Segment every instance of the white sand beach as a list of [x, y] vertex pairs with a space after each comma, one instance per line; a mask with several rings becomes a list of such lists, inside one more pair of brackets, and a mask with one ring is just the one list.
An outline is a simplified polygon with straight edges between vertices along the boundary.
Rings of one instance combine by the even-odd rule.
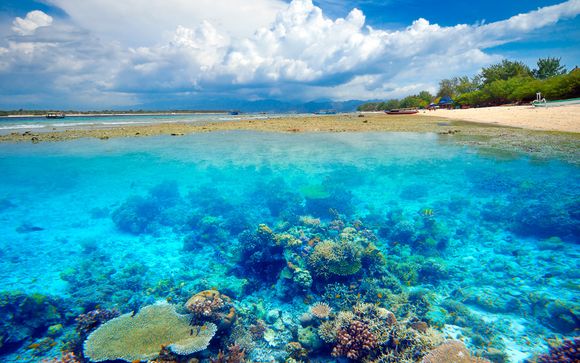
[[453, 119], [508, 126], [545, 131], [580, 132], [580, 105], [565, 106], [545, 108], [538, 108], [531, 106], [509, 106], [478, 108], [453, 110], [422, 111], [421, 115], [449, 118]]

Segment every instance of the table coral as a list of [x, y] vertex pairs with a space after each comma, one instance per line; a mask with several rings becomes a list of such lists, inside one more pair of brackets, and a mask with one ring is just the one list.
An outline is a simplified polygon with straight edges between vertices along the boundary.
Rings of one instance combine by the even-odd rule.
[[144, 307], [136, 314], [131, 313], [122, 315], [109, 321], [90, 334], [84, 344], [84, 355], [95, 362], [120, 359], [130, 362], [137, 360], [149, 360], [157, 357], [162, 346], [167, 346], [172, 352], [182, 355], [188, 355], [206, 349], [217, 330], [217, 326], [212, 323], [207, 323], [201, 326], [190, 326], [190, 317], [186, 315], [181, 315], [176, 312], [175, 306], [162, 302]]

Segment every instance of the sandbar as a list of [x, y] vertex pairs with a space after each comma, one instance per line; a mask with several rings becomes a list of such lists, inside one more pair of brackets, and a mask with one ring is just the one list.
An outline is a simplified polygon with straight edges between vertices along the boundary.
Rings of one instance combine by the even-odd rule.
[[489, 122], [477, 122], [458, 120], [443, 116], [443, 112], [436, 111], [440, 117], [426, 116], [422, 113], [417, 115], [394, 116], [381, 113], [355, 114], [344, 114], [325, 116], [291, 116], [280, 118], [254, 119], [219, 122], [191, 123], [183, 122], [156, 124], [121, 126], [105, 128], [79, 128], [48, 132], [23, 131], [0, 135], [0, 142], [32, 142], [32, 143], [61, 141], [84, 138], [97, 138], [105, 141], [111, 138], [124, 137], [140, 137], [169, 135], [177, 137], [193, 133], [243, 131], [297, 133], [310, 132], [400, 132], [435, 133], [440, 135], [440, 141], [475, 147], [482, 152], [489, 152], [509, 158], [514, 158], [523, 153], [535, 159], [545, 159], [556, 158], [580, 165], [580, 132], [543, 131], [517, 127], [508, 127]]

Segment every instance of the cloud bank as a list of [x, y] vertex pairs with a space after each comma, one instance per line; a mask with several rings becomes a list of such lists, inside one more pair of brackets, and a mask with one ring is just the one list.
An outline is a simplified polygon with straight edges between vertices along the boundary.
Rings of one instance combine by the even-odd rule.
[[38, 10], [13, 20], [9, 36], [0, 41], [0, 91], [5, 103], [21, 104], [25, 100], [41, 105], [66, 99], [73, 105], [81, 104], [87, 107], [118, 106], [136, 104], [155, 97], [202, 98], [222, 97], [252, 99], [275, 98], [305, 101], [320, 98], [330, 98], [339, 100], [381, 98], [404, 95], [423, 89], [433, 89], [435, 80], [455, 75], [472, 73], [499, 58], [485, 52], [488, 48], [518, 40], [530, 32], [580, 14], [580, 0], [572, 0], [493, 23], [444, 27], [420, 18], [401, 30], [377, 29], [365, 25], [365, 14], [354, 8], [345, 18], [331, 19], [310, 0], [295, 0], [288, 4], [275, 0], [201, 0], [194, 2], [183, 0], [118, 1], [112, 0], [49, 0], [68, 14], [68, 18], [54, 18]]

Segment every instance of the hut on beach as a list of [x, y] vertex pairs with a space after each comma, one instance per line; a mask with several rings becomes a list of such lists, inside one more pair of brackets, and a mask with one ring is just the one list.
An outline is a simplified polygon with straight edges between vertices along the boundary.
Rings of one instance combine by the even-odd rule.
[[443, 96], [441, 98], [437, 104], [440, 108], [452, 109], [453, 108], [455, 103], [451, 97], [449, 96]]

